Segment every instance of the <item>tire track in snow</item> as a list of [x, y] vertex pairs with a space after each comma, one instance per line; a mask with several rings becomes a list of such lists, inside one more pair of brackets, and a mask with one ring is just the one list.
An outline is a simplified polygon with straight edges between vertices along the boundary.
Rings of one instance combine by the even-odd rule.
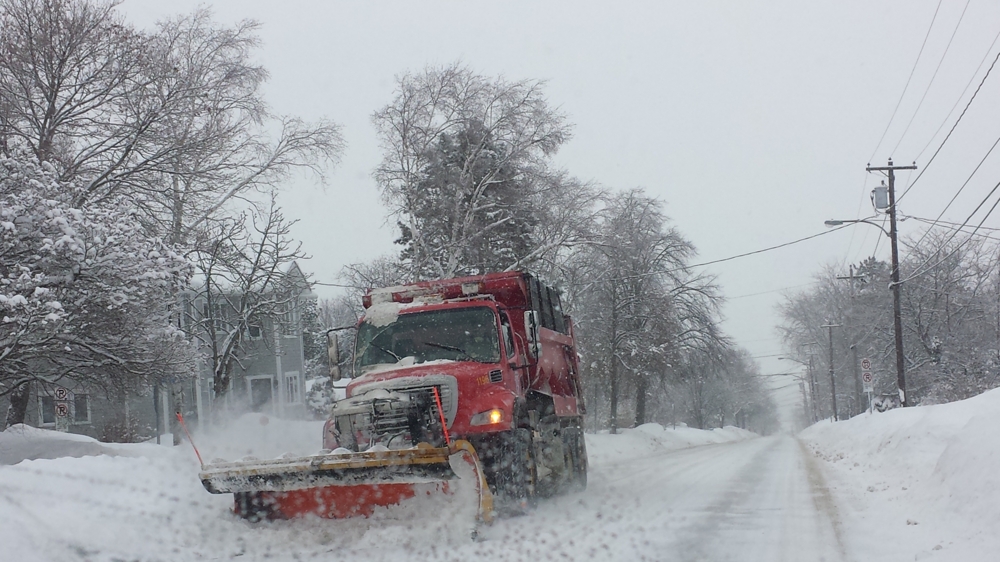
[[679, 531], [675, 545], [676, 559], [684, 561], [783, 561], [794, 562], [814, 561], [831, 562], [847, 560], [834, 505], [820, 475], [808, 464], [810, 460], [796, 440], [788, 436], [762, 438], [745, 446], [730, 446], [730, 457], [715, 460], [704, 468], [717, 476], [725, 475], [719, 462], [727, 463], [732, 470], [728, 478], [716, 482], [716, 488], [704, 489], [705, 495], [714, 494], [715, 498], [708, 498], [695, 521]]
[[836, 508], [836, 504], [829, 489], [826, 484], [825, 479], [814, 455], [800, 438], [795, 438], [805, 465], [807, 476], [813, 491], [813, 500], [818, 511], [824, 514], [829, 522], [834, 535], [839, 553], [843, 559], [847, 559], [847, 555], [844, 540], [842, 525]]

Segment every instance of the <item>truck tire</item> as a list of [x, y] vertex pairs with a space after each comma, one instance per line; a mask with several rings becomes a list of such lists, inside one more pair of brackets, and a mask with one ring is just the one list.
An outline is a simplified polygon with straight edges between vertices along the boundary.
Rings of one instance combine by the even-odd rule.
[[509, 515], [522, 514], [536, 502], [536, 469], [532, 443], [532, 432], [524, 428], [517, 428], [500, 436], [496, 459], [495, 476], [498, 508], [501, 512]]
[[569, 476], [567, 484], [567, 489], [572, 492], [576, 492], [585, 490], [587, 486], [587, 459], [585, 438], [582, 429], [578, 427], [570, 427], [563, 430], [568, 459], [569, 469]]

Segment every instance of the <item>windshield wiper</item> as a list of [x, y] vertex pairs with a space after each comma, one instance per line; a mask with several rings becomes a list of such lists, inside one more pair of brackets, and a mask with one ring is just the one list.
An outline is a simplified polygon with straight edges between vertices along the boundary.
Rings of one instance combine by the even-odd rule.
[[447, 350], [456, 351], [460, 353], [469, 359], [473, 361], [479, 361], [462, 348], [455, 346], [448, 345], [435, 342], [422, 341], [421, 343], [425, 345], [438, 348]]
[[395, 353], [377, 344], [373, 341], [370, 341], [369, 344], [386, 353], [389, 354], [395, 358], [397, 362], [401, 361], [401, 357]]

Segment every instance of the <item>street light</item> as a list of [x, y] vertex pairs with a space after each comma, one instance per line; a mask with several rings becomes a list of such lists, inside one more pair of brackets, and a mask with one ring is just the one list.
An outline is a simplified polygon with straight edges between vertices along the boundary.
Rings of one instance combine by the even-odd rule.
[[843, 225], [858, 223], [862, 223], [874, 226], [882, 231], [888, 238], [891, 234], [883, 228], [881, 225], [868, 219], [846, 219], [844, 220], [828, 220], [824, 221], [824, 225], [828, 227], [842, 226]]

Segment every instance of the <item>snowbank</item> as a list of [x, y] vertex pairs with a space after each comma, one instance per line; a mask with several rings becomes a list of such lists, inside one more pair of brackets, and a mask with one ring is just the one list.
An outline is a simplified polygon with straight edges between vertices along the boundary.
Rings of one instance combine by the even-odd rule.
[[846, 519], [858, 525], [856, 536], [862, 540], [862, 551], [881, 560], [937, 559], [942, 560], [994, 560], [1000, 543], [1000, 388], [964, 401], [940, 405], [892, 410], [883, 414], [864, 415], [838, 423], [823, 422], [806, 429], [801, 435], [816, 455], [824, 460], [829, 482], [849, 515]]
[[78, 458], [88, 456], [106, 455], [111, 456], [140, 456], [152, 451], [141, 446], [103, 443], [87, 436], [41, 429], [21, 424], [17, 424], [0, 433], [0, 465], [13, 465], [25, 460], [54, 459], [65, 457]]
[[605, 433], [587, 435], [588, 456], [591, 463], [609, 458], [623, 459], [643, 457], [655, 454], [697, 446], [737, 441], [757, 437], [756, 433], [730, 426], [708, 430], [690, 428], [682, 424], [676, 427], [665, 427], [656, 423], [648, 423], [633, 429], [622, 429], [616, 436]]

